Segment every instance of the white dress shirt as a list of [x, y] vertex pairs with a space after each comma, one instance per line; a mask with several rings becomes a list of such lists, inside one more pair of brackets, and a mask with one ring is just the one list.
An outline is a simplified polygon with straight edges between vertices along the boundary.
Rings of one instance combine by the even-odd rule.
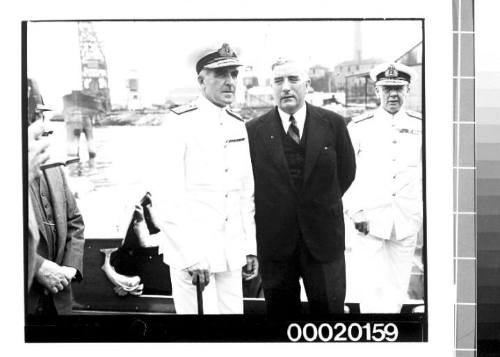
[[[306, 107], [305, 102], [304, 104], [297, 112], [293, 114], [294, 119], [295, 118], [299, 132], [299, 137], [302, 138], [302, 134], [303, 134], [306, 117]], [[283, 127], [286, 133], [287, 133], [290, 125], [290, 120], [291, 114], [289, 114], [285, 112], [278, 107], [278, 111], [282, 122]]]

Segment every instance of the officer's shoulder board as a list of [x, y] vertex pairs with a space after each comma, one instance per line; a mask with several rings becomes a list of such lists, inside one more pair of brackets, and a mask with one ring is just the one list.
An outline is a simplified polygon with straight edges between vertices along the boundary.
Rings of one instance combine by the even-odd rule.
[[421, 120], [422, 120], [422, 117], [421, 113], [414, 111], [410, 110], [406, 110], [406, 114], [411, 117], [414, 118]]
[[198, 109], [198, 107], [196, 104], [192, 103], [187, 103], [189, 104], [186, 104], [170, 108], [171, 111], [178, 115], [182, 114]]
[[228, 108], [225, 109], [227, 113], [228, 114], [238, 120], [243, 122], [244, 120], [241, 116]]
[[353, 123], [359, 123], [372, 118], [374, 117], [374, 113], [372, 112], [369, 112], [362, 114], [355, 117], [352, 120]]

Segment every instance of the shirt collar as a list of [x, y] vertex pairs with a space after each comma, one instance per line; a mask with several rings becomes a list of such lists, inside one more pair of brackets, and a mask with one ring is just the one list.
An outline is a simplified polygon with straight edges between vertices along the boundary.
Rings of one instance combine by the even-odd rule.
[[[198, 108], [203, 109], [203, 110], [213, 114], [216, 118], [224, 111], [226, 107], [222, 107], [222, 108], [214, 104], [207, 99], [202, 95], [200, 95], [197, 100], [197, 104]], [[210, 114], [209, 117], [213, 117]]]
[[380, 106], [376, 111], [378, 111], [378, 116], [381, 118], [386, 119], [392, 121], [401, 121], [405, 119], [406, 115], [406, 110], [403, 106], [396, 114], [391, 114], [384, 109], [384, 108]]
[[[304, 105], [295, 113], [293, 115], [297, 123], [298, 130], [301, 138], [304, 130], [305, 121], [306, 117], [306, 105], [304, 102]], [[286, 133], [288, 131], [290, 124], [290, 117], [291, 115], [285, 112], [278, 107], [278, 111], [283, 127]]]

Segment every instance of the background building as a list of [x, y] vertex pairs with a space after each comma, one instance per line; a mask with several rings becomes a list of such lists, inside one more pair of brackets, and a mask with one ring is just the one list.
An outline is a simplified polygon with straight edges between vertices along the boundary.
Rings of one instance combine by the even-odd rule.
[[311, 86], [315, 92], [332, 92], [332, 71], [327, 67], [320, 65], [316, 65], [308, 69], [308, 74], [310, 78], [311, 82]]
[[[379, 105], [379, 101], [375, 93], [373, 81], [369, 78], [369, 71], [377, 64], [373, 64], [369, 69], [367, 65], [363, 71], [346, 75], [344, 80], [345, 86], [343, 90], [345, 90], [345, 105], [350, 106], [362, 106], [366, 109], [371, 109], [375, 108]], [[416, 78], [410, 85], [411, 90], [406, 102], [406, 108], [419, 112], [422, 112], [422, 42], [420, 42], [393, 61], [404, 64], [412, 68], [416, 73]]]
[[371, 58], [367, 59], [357, 59], [345, 61], [338, 64], [334, 67], [334, 74], [332, 78], [332, 87], [334, 91], [344, 91], [346, 88], [346, 78], [369, 72], [373, 68], [377, 65], [384, 62], [382, 59], [376, 58]]
[[412, 68], [416, 73], [416, 79], [412, 82], [411, 86], [411, 90], [409, 95], [407, 99], [407, 108], [420, 112], [422, 111], [422, 79], [423, 75], [422, 66], [422, 57], [423, 59], [422, 48], [423, 50], [422, 41], [417, 44], [401, 56], [395, 60], [398, 62], [404, 64]]

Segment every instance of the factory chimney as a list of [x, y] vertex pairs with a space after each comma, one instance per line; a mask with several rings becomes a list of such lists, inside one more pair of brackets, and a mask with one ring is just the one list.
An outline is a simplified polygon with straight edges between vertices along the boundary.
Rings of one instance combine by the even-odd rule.
[[362, 46], [361, 25], [361, 21], [357, 21], [354, 25], [355, 26], [354, 33], [354, 58], [353, 58], [355, 62], [360, 63], [362, 59], [362, 49], [361, 51]]

